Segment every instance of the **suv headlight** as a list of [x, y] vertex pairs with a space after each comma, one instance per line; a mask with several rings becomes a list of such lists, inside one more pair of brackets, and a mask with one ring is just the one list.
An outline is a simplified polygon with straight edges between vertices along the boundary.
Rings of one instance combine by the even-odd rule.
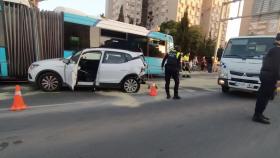
[[39, 64], [31, 64], [31, 67], [30, 65], [29, 70], [32, 70], [39, 66]]

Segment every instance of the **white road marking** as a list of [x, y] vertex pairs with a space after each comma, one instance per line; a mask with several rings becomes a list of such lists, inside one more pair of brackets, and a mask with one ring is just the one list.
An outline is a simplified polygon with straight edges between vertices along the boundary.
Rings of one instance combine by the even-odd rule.
[[[82, 104], [95, 103], [93, 102], [88, 101], [86, 102], [80, 102], [68, 103], [54, 104], [39, 105], [33, 106], [28, 106], [27, 110], [30, 109], [42, 108], [51, 107], [62, 106], [71, 105]], [[2, 108], [1, 110], [0, 108], [0, 112], [3, 111], [8, 111], [11, 109], [9, 108]]]

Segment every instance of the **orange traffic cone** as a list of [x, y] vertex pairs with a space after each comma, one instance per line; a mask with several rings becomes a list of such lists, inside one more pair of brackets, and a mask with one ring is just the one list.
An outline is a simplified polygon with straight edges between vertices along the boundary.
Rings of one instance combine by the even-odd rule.
[[149, 95], [152, 96], [157, 96], [157, 87], [155, 83], [152, 83], [150, 87], [150, 91]]
[[19, 111], [27, 109], [27, 106], [25, 104], [21, 94], [21, 87], [18, 85], [16, 85], [14, 100], [13, 105], [12, 105], [10, 110], [13, 111]]

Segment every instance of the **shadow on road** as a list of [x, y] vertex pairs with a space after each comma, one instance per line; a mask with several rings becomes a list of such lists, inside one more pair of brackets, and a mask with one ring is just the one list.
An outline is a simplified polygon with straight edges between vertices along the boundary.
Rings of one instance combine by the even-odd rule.
[[256, 99], [257, 93], [244, 92], [240, 91], [232, 91], [230, 92], [225, 94], [225, 95], [229, 95], [233, 97], [239, 98], [250, 99]]

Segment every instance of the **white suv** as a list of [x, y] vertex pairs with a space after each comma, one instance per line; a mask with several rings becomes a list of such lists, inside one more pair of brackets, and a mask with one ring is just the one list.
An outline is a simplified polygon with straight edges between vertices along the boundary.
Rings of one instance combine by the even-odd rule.
[[146, 64], [145, 65], [143, 54], [138, 52], [133, 52], [124, 50], [103, 48], [89, 48], [76, 53], [70, 58], [66, 59], [56, 59], [44, 60], [33, 63], [29, 68], [28, 73], [28, 79], [29, 81], [37, 84], [42, 90], [50, 92], [59, 90], [63, 85], [68, 85], [73, 91], [76, 86], [89, 86], [96, 87], [119, 88], [123, 89], [126, 93], [136, 93], [140, 88], [141, 77], [145, 74]]

